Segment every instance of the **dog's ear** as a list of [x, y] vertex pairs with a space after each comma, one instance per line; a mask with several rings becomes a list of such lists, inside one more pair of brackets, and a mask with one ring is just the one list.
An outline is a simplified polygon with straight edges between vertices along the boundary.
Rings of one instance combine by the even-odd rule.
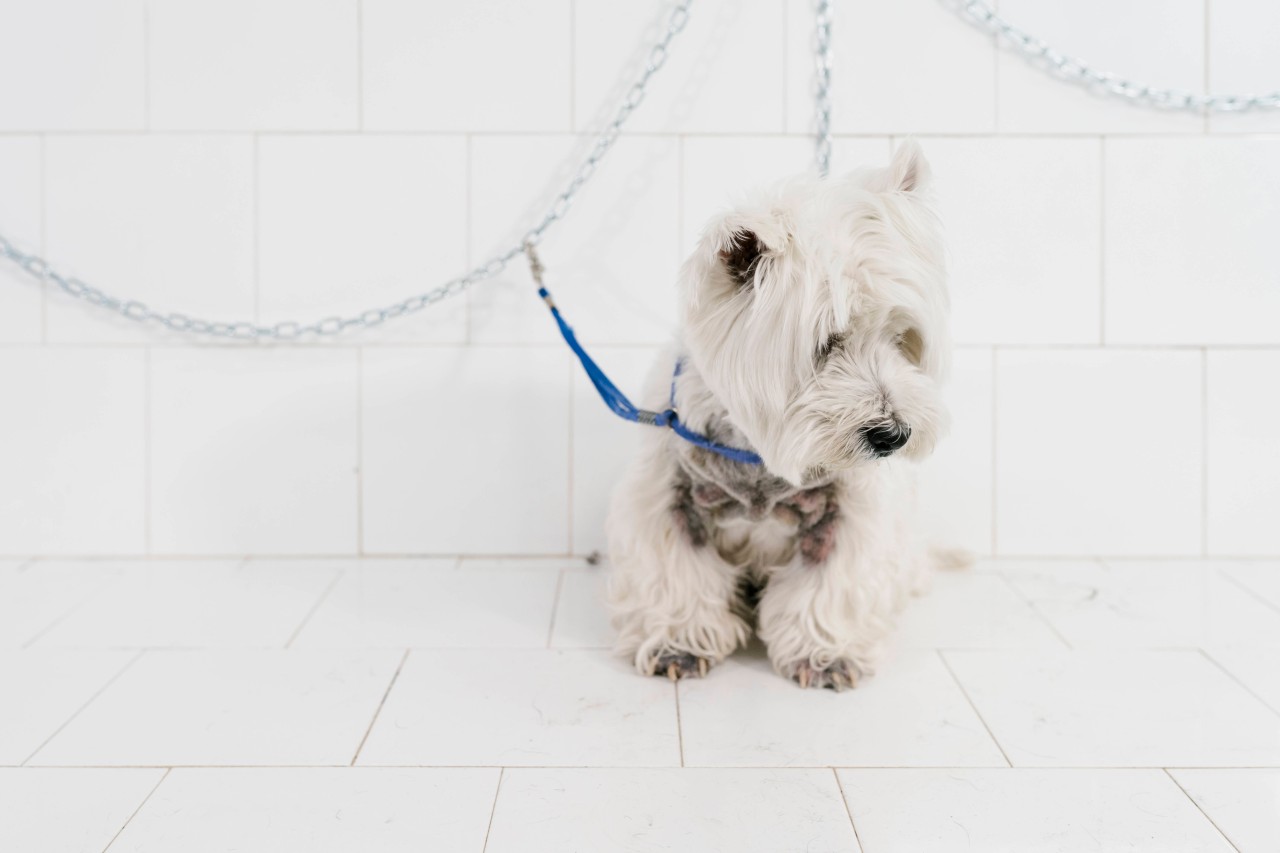
[[913, 139], [907, 139], [898, 145], [889, 168], [889, 185], [891, 189], [906, 193], [919, 192], [928, 185], [931, 179], [932, 171], [918, 143]]
[[755, 269], [765, 249], [758, 236], [750, 230], [742, 229], [732, 233], [726, 246], [719, 251], [719, 257], [729, 274], [741, 285], [748, 285], [753, 281]]

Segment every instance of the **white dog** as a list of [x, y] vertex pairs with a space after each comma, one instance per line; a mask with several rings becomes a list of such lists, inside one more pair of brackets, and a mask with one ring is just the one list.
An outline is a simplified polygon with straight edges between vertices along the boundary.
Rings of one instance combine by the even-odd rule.
[[611, 606], [620, 646], [644, 674], [703, 675], [748, 639], [753, 624], [778, 672], [804, 686], [851, 687], [870, 667], [903, 599], [927, 578], [929, 554], [913, 525], [914, 463], [931, 452], [945, 425], [939, 390], [949, 358], [944, 258], [939, 224], [928, 203], [928, 166], [915, 143], [906, 143], [887, 168], [859, 170], [844, 178], [792, 180], [713, 220], [680, 273], [683, 321], [678, 345], [660, 357], [644, 403], [676, 409], [681, 425], [721, 446], [754, 452], [763, 464], [741, 462], [688, 442], [669, 430], [650, 430], [640, 457], [614, 495], [610, 516]]

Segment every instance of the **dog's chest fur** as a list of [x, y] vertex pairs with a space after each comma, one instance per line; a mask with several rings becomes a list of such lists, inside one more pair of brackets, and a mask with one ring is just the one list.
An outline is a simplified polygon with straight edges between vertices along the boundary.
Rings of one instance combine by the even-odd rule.
[[838, 483], [826, 478], [798, 488], [760, 468], [730, 461], [696, 448], [680, 454], [673, 486], [672, 509], [678, 527], [694, 547], [712, 547], [732, 565], [767, 573], [768, 568], [785, 564], [798, 557], [807, 564], [820, 565], [829, 558], [840, 511]]

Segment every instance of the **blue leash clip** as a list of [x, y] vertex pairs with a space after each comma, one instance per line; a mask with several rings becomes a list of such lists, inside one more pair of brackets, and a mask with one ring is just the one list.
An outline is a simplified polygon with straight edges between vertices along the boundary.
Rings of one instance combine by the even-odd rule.
[[538, 294], [546, 304], [566, 343], [579, 360], [585, 372], [605, 403], [614, 414], [627, 421], [669, 429], [685, 441], [734, 461], [751, 465], [762, 465], [762, 459], [752, 451], [722, 445], [684, 426], [679, 419], [675, 403], [676, 381], [682, 370], [682, 360], [677, 360], [673, 373], [668, 407], [660, 413], [636, 407], [594, 361], [578, 341], [572, 328], [564, 319], [543, 281], [544, 268], [531, 242], [525, 242], [524, 249], [533, 278], [538, 287]]

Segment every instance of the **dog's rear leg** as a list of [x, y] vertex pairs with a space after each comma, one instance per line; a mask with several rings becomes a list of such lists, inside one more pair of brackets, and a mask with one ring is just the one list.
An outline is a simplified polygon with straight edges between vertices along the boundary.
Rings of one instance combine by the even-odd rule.
[[631, 483], [617, 491], [610, 519], [610, 550], [612, 567], [609, 596], [613, 624], [618, 633], [618, 650], [631, 656], [640, 673], [675, 678], [701, 675], [745, 642], [750, 632], [747, 624], [734, 610], [741, 571], [724, 561], [707, 540], [706, 532], [692, 529], [667, 477], [633, 477]]

